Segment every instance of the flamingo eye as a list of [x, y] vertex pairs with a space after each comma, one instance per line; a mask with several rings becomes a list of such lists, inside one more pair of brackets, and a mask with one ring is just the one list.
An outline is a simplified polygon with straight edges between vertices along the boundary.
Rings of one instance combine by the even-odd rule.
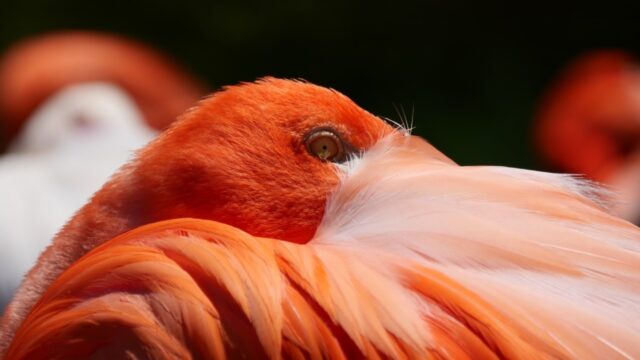
[[344, 146], [338, 135], [329, 130], [324, 129], [322, 130], [318, 130], [308, 135], [305, 142], [308, 152], [312, 155], [324, 161], [339, 162], [343, 161], [345, 156]]

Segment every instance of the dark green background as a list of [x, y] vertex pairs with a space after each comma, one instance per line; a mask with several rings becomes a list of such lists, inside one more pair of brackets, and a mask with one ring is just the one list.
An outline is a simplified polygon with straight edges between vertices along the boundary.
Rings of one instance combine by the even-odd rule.
[[0, 50], [25, 36], [56, 29], [94, 29], [111, 31], [135, 37], [172, 54], [213, 87], [254, 79], [262, 76], [299, 77], [340, 90], [374, 113], [397, 119], [393, 104], [402, 105], [409, 112], [415, 107], [416, 131], [462, 164], [488, 163], [527, 167], [537, 166], [530, 139], [530, 126], [541, 93], [566, 62], [585, 51], [606, 47], [622, 48], [637, 53], [640, 48], [640, 2], [538, 2], [429, 1], [411, 3], [398, 1], [385, 3], [328, 1], [288, 1], [269, 3], [194, 1], [138, 1], [118, 2], [40, 0], [4, 2], [0, 8]]

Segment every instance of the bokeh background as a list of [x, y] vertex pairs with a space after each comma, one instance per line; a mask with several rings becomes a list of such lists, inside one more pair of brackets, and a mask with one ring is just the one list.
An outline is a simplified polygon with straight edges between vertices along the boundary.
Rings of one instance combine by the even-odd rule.
[[342, 91], [364, 107], [378, 115], [398, 119], [395, 107], [403, 107], [409, 116], [414, 110], [416, 131], [461, 164], [499, 164], [523, 167], [538, 167], [531, 142], [530, 127], [543, 91], [567, 62], [586, 51], [603, 48], [621, 48], [637, 55], [640, 51], [640, 2], [604, 2], [558, 1], [552, 2], [430, 1], [410, 2], [282, 1], [278, 2], [148, 1], [31, 0], [27, 1], [3, 1], [0, 17], [0, 52], [22, 38], [48, 31], [66, 29], [92, 29], [118, 33], [144, 41], [174, 56], [214, 89], [223, 85], [252, 80], [266, 75], [301, 78]]

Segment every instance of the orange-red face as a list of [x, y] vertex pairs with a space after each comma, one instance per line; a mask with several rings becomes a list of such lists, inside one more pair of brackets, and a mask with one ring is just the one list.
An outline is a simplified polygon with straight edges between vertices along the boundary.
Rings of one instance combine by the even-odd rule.
[[231, 87], [205, 100], [140, 155], [137, 165], [137, 185], [146, 196], [140, 198], [142, 206], [153, 208], [153, 221], [165, 218], [192, 217], [212, 219], [238, 227], [256, 236], [271, 237], [297, 242], [306, 242], [312, 237], [322, 217], [327, 196], [338, 184], [337, 163], [372, 146], [376, 141], [393, 130], [391, 126], [360, 108], [344, 96], [334, 91], [307, 83], [269, 78], [256, 83]]

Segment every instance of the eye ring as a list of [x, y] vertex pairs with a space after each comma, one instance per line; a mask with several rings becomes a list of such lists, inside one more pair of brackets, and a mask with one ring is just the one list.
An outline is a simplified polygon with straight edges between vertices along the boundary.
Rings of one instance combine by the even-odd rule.
[[340, 137], [334, 132], [328, 129], [317, 129], [310, 133], [305, 140], [305, 145], [308, 151], [311, 155], [320, 159], [320, 160], [334, 162], [340, 162], [344, 160], [345, 156], [345, 147]]

